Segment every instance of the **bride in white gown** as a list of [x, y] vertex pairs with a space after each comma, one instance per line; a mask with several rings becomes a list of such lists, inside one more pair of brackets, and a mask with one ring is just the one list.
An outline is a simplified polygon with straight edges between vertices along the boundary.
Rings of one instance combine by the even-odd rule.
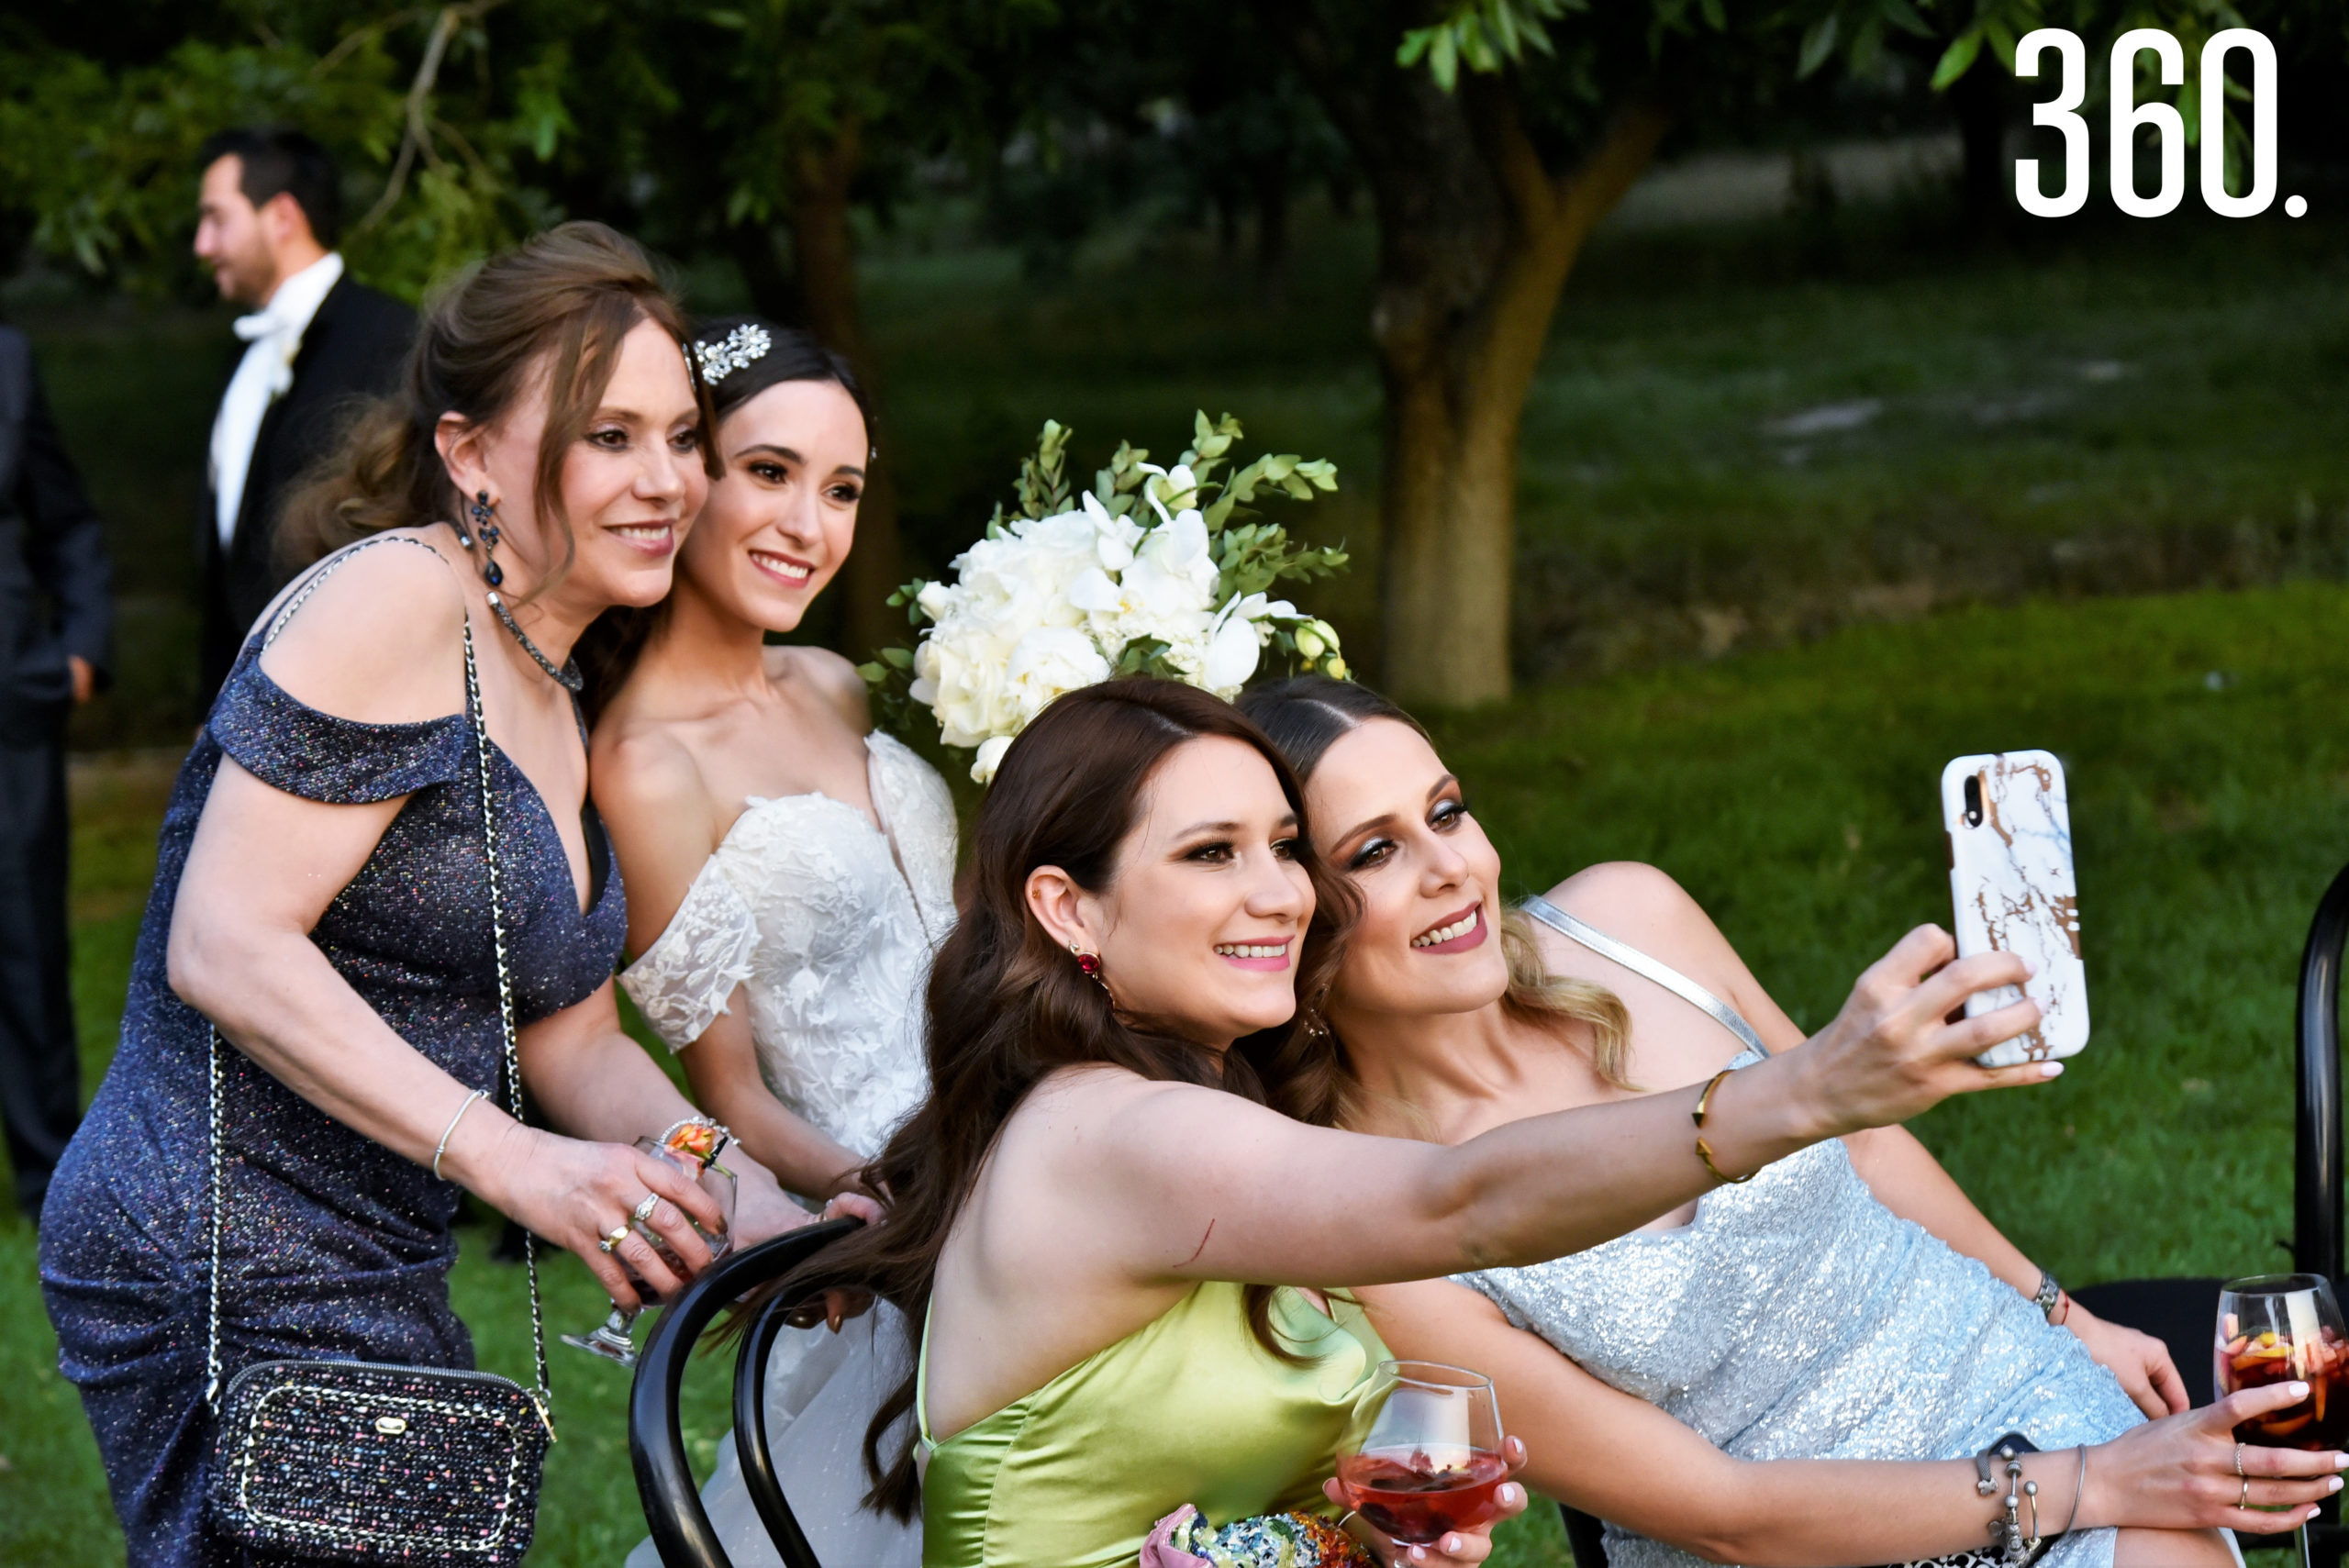
[[[843, 659], [815, 649], [763, 646], [764, 633], [793, 628], [849, 552], [870, 449], [862, 406], [844, 365], [804, 335], [751, 320], [706, 328], [696, 347], [718, 417], [716, 438], [725, 473], [683, 545], [672, 596], [655, 610], [603, 623], [582, 662], [595, 683], [594, 795], [609, 827], [630, 900], [625, 989], [685, 1067], [697, 1100], [812, 1207], [858, 1191], [855, 1173], [924, 1094], [921, 1000], [932, 952], [952, 925], [956, 819], [943, 780], [900, 742], [870, 731], [862, 681]], [[895, 1381], [899, 1332], [885, 1307], [841, 1327], [789, 1333], [774, 1351], [765, 1388], [768, 1429], [779, 1476], [821, 1562], [913, 1568], [921, 1556], [919, 1529], [863, 1508], [862, 1439], [872, 1414]], [[745, 1568], [779, 1560], [746, 1494], [729, 1435], [703, 1500], [733, 1561]], [[629, 1558], [632, 1568], [658, 1562], [648, 1540]]]

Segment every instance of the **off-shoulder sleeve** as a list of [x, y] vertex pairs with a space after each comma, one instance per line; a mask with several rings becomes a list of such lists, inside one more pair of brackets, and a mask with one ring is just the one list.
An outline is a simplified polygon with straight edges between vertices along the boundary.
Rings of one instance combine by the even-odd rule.
[[308, 706], [288, 694], [262, 670], [258, 658], [249, 653], [235, 669], [206, 721], [210, 732], [228, 755], [262, 782], [291, 794], [330, 804], [363, 804], [383, 801], [468, 775], [473, 766], [472, 726], [462, 712], [416, 723], [373, 724], [351, 720]]
[[727, 1008], [732, 991], [751, 977], [758, 934], [751, 910], [735, 888], [712, 866], [705, 866], [666, 929], [646, 951], [619, 975], [620, 983], [661, 1039], [674, 1052], [696, 1041]]

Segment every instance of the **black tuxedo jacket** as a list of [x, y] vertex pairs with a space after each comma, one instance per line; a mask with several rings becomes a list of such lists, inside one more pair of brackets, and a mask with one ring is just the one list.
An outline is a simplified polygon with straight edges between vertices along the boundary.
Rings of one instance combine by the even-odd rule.
[[101, 522], [60, 439], [22, 332], [0, 326], [0, 740], [17, 739], [27, 727], [47, 733], [71, 706], [72, 685], [67, 658], [77, 655], [93, 663], [103, 680], [110, 669], [112, 633], [111, 569]]
[[259, 428], [235, 527], [225, 550], [217, 533], [217, 497], [208, 486], [195, 537], [203, 586], [200, 709], [207, 710], [252, 624], [294, 573], [277, 550], [277, 525], [285, 497], [302, 475], [336, 446], [366, 400], [391, 392], [415, 333], [415, 315], [406, 305], [353, 281], [346, 272], [327, 295], [304, 334], [288, 391], [271, 404]]

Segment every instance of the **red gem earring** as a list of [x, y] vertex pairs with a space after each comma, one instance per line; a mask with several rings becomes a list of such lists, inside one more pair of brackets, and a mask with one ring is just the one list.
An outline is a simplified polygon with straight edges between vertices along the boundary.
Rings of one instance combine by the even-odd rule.
[[1107, 990], [1108, 986], [1104, 977], [1102, 962], [1098, 953], [1079, 950], [1072, 944], [1070, 949], [1081, 972]]

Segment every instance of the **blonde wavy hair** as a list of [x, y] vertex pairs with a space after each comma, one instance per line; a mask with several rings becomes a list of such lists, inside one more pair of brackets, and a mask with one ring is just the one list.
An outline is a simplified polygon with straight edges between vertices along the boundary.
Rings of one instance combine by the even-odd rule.
[[[1589, 981], [1551, 973], [1543, 963], [1531, 918], [1514, 907], [1504, 907], [1498, 923], [1508, 980], [1500, 1006], [1508, 1019], [1571, 1042], [1577, 1025], [1587, 1029], [1591, 1064], [1604, 1081], [1625, 1091], [1639, 1089], [1626, 1071], [1630, 1041], [1629, 1013], [1620, 1000], [1609, 988]], [[1243, 694], [1238, 706], [1274, 740], [1301, 781], [1308, 781], [1335, 740], [1374, 719], [1391, 719], [1427, 738], [1426, 728], [1408, 713], [1367, 685], [1307, 674], [1271, 683]], [[1348, 1121], [1361, 1106], [1366, 1093], [1353, 1073], [1341, 1039], [1336, 1051], [1348, 1085], [1335, 1119]]]

